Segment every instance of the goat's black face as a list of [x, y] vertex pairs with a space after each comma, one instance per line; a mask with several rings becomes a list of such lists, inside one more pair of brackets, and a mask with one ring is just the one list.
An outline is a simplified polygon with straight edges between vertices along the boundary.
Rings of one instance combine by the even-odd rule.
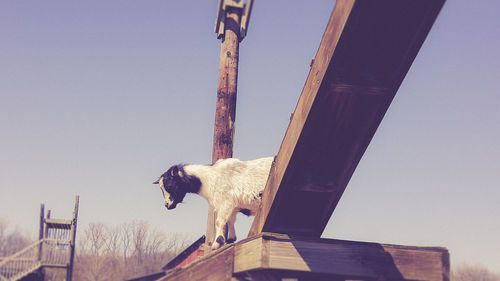
[[181, 165], [176, 165], [178, 166], [173, 166], [166, 172], [155, 182], [152, 184], [159, 184], [161, 188], [164, 198], [164, 203], [166, 208], [170, 210], [175, 208], [178, 203], [182, 202], [185, 196], [188, 191], [185, 186], [186, 184], [185, 174]]

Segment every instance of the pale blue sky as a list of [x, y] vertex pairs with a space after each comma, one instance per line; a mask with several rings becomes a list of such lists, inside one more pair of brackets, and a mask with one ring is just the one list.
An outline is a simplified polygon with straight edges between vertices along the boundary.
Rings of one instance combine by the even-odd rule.
[[[146, 220], [159, 229], [184, 233], [195, 238], [205, 232], [207, 202], [190, 195], [176, 210], [168, 211], [163, 207], [160, 189], [150, 183], [173, 163], [210, 163], [220, 42], [213, 31], [217, 1], [117, 0], [62, 1], [0, 0], [0, 217], [28, 231], [36, 232], [40, 202], [46, 203], [56, 217], [70, 217], [75, 194], [81, 195], [80, 230], [91, 222], [120, 223], [135, 219]], [[444, 246], [450, 250], [452, 265], [463, 262], [482, 264], [500, 273], [500, 100], [498, 83], [500, 79], [500, 0], [448, 0], [359, 165], [323, 236], [335, 238], [411, 245]], [[257, 1], [254, 6], [248, 35], [241, 45], [235, 144], [235, 157], [249, 159], [276, 154], [295, 106], [333, 6], [333, 1]], [[251, 220], [241, 216], [237, 226], [240, 239], [245, 236]]]

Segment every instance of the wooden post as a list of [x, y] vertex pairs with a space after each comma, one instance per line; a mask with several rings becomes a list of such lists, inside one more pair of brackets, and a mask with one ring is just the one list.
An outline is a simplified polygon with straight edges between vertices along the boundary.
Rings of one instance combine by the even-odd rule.
[[[45, 224], [44, 234], [43, 237], [46, 238], [48, 238], [48, 228]], [[48, 210], [47, 212], [46, 219], [50, 219], [51, 217], [51, 210]]]
[[67, 268], [66, 281], [71, 281], [72, 279], [72, 275], [74, 264], [74, 260], [75, 248], [76, 240], [77, 222], [78, 218], [79, 202], [79, 196], [77, 195], [75, 199], [75, 209], [74, 209], [72, 221], [71, 225], [70, 244], [70, 260]]
[[[39, 240], [43, 239], [44, 237], [44, 224], [45, 208], [44, 204], [41, 204], [40, 215], [40, 221], [39, 236]], [[40, 244], [38, 254], [38, 260], [41, 260], [42, 258], [42, 251], [43, 249], [42, 244]]]
[[39, 240], [43, 239], [44, 231], [44, 212], [44, 204], [41, 204], [40, 215], [40, 221], [39, 236]]
[[[240, 22], [243, 9], [227, 6], [225, 10], [225, 16], [224, 33], [221, 46], [216, 108], [214, 132], [212, 162], [214, 163], [220, 159], [231, 158], [233, 153], [233, 141], [236, 106], [237, 86], [238, 66], [239, 48]], [[215, 239], [215, 224], [216, 214], [212, 207], [209, 207], [207, 223], [206, 243], [209, 247]]]

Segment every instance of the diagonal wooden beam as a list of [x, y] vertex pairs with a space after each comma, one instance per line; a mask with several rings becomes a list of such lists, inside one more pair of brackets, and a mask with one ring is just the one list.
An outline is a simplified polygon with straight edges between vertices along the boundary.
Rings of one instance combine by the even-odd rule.
[[296, 108], [270, 174], [264, 194], [262, 206], [251, 227], [250, 236], [263, 231], [296, 234], [317, 237], [321, 235], [344, 191], [352, 175], [426, 37], [445, 0], [337, 0]]

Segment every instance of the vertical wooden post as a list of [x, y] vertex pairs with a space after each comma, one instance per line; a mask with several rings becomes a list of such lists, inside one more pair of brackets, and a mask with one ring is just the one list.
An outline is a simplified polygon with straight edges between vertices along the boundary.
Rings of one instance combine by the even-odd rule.
[[66, 281], [72, 281], [72, 274], [74, 266], [74, 262], [75, 248], [76, 240], [77, 222], [78, 218], [79, 202], [79, 196], [77, 195], [75, 199], [75, 208], [73, 214], [72, 222], [71, 226], [70, 243], [70, 260], [67, 268]]
[[[221, 46], [218, 83], [215, 122], [213, 144], [212, 162], [214, 163], [220, 159], [231, 158], [233, 153], [233, 144], [234, 128], [236, 108], [237, 85], [240, 31], [240, 22], [242, 13], [242, 9], [228, 6], [225, 10], [225, 16], [224, 33]], [[209, 212], [207, 222], [206, 242], [209, 247], [215, 238], [215, 224], [216, 214], [212, 207], [209, 207]]]
[[40, 221], [39, 236], [39, 240], [43, 239], [44, 237], [44, 219], [45, 213], [44, 208], [45, 208], [44, 204], [41, 204], [40, 215]]
[[[47, 226], [45, 226], [44, 233], [43, 237], [46, 238], [48, 238], [48, 234], [50, 234], [48, 232], [49, 230]], [[46, 218], [49, 219], [51, 218], [51, 212], [50, 208], [47, 212]]]
[[[44, 237], [44, 224], [45, 208], [44, 204], [41, 204], [40, 213], [40, 219], [39, 236], [39, 240], [43, 239]], [[38, 254], [38, 260], [42, 260], [42, 256], [43, 244], [40, 244]]]

